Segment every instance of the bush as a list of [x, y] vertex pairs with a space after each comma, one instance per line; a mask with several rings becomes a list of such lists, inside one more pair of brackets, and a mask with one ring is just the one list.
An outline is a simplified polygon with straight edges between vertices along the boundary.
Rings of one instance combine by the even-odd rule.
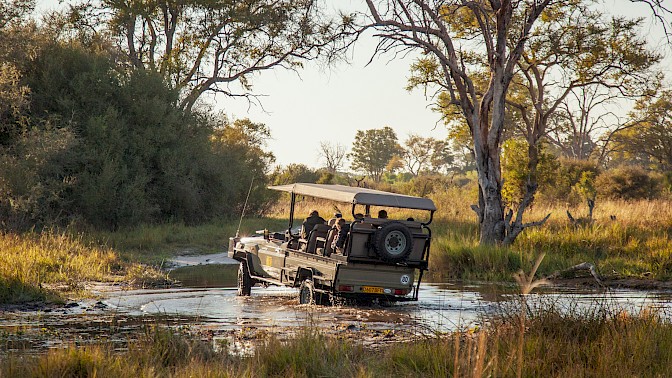
[[207, 114], [191, 114], [178, 108], [179, 93], [169, 88], [159, 75], [148, 71], [118, 72], [112, 56], [91, 46], [51, 42], [45, 44], [22, 78], [31, 91], [29, 116], [25, 124], [9, 123], [0, 126], [9, 131], [0, 140], [4, 145], [0, 157], [0, 215], [5, 229], [26, 229], [83, 222], [101, 229], [119, 229], [145, 223], [176, 221], [192, 224], [240, 213], [247, 201], [247, 213], [262, 213], [274, 198], [266, 189], [266, 174], [275, 157], [261, 148], [271, 132], [264, 125], [245, 120], [230, 122], [225, 118]]
[[398, 192], [409, 195], [423, 197], [427, 196], [433, 193], [442, 192], [446, 191], [450, 187], [454, 186], [452, 178], [444, 175], [420, 175], [407, 182], [402, 182], [395, 186]]
[[647, 172], [640, 168], [636, 167], [626, 166], [607, 171], [599, 175], [596, 180], [596, 184], [598, 195], [605, 198], [630, 200], [639, 199], [651, 199], [657, 197], [660, 193], [660, 188], [659, 181], [650, 176]]
[[587, 190], [591, 184], [590, 179], [596, 177], [600, 171], [598, 167], [591, 161], [570, 159], [558, 159], [559, 166], [555, 176], [551, 177], [549, 184], [540, 189], [540, 194], [538, 198], [543, 201], [552, 202], [567, 202], [573, 205], [576, 205], [584, 200], [587, 194]]
[[536, 169], [536, 177], [531, 177], [531, 172], [528, 167], [529, 161], [529, 147], [527, 141], [522, 139], [510, 139], [504, 142], [501, 162], [502, 170], [502, 199], [510, 206], [515, 206], [519, 204], [525, 196], [527, 189], [527, 185], [530, 180], [538, 185], [538, 192], [551, 185], [553, 177], [555, 177], [558, 167], [557, 158], [548, 152], [543, 145], [538, 146], [538, 163]]

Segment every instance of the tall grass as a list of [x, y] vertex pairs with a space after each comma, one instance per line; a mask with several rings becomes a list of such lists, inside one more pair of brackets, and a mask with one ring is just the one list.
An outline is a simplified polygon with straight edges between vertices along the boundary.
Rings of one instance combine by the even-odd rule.
[[[531, 265], [535, 256], [541, 252], [547, 255], [539, 273], [548, 274], [584, 262], [593, 263], [601, 274], [613, 278], [627, 277], [668, 280], [672, 278], [672, 201], [666, 200], [636, 201], [608, 201], [598, 202], [592, 222], [579, 226], [571, 225], [566, 214], [567, 207], [558, 205], [537, 205], [525, 214], [525, 222], [538, 220], [551, 213], [549, 220], [542, 226], [524, 230], [513, 245], [507, 248], [478, 246], [478, 231], [474, 214], [467, 211], [470, 200], [463, 195], [453, 197], [442, 195], [434, 199], [440, 209], [432, 228], [434, 239], [430, 267], [435, 275], [452, 278], [510, 280], [513, 273], [522, 267]], [[582, 216], [585, 209], [570, 208], [573, 215]]]
[[520, 365], [520, 375], [528, 377], [623, 376], [670, 376], [672, 372], [672, 325], [648, 310], [632, 317], [611, 311], [567, 312], [550, 307], [528, 316], [523, 344], [524, 358], [519, 366], [517, 359], [520, 341], [516, 317], [495, 318], [487, 329], [459, 332], [439, 338], [419, 338], [410, 342], [367, 348], [351, 341], [325, 336], [314, 330], [308, 330], [285, 342], [272, 339], [261, 342], [251, 357], [230, 354], [226, 346], [216, 349], [212, 342], [164, 329], [151, 330], [139, 341], [130, 344], [127, 351], [116, 352], [105, 346], [76, 347], [54, 350], [42, 355], [11, 354], [0, 360], [0, 376], [15, 377], [94, 376], [117, 377], [141, 376], [146, 377], [303, 377], [474, 377], [491, 376], [514, 377]]
[[88, 245], [79, 238], [57, 233], [26, 234], [0, 233], [0, 303], [14, 303], [46, 299], [54, 292], [47, 290], [47, 286], [65, 291], [75, 291], [81, 289], [81, 282], [95, 280], [101, 281], [120, 271], [121, 266], [117, 256], [111, 249], [102, 247]]
[[[512, 280], [512, 275], [519, 269], [532, 266], [535, 257], [540, 253], [546, 253], [545, 261], [539, 272], [543, 274], [549, 274], [585, 262], [593, 263], [601, 275], [614, 278], [639, 278], [667, 280], [672, 279], [672, 202], [668, 199], [629, 201], [612, 200], [598, 201], [594, 210], [593, 222], [578, 226], [571, 224], [566, 214], [568, 210], [577, 218], [587, 216], [587, 207], [579, 207], [556, 203], [552, 204], [538, 203], [525, 213], [524, 223], [539, 220], [550, 213], [551, 217], [543, 226], [525, 229], [518, 237], [514, 245], [505, 248], [480, 246], [478, 242], [479, 231], [475, 213], [470, 209], [470, 205], [477, 202], [476, 193], [456, 188], [450, 188], [443, 192], [431, 195], [437, 207], [432, 226], [433, 243], [430, 261], [430, 271], [435, 278], [494, 280]], [[296, 226], [311, 209], [317, 209], [323, 217], [328, 218], [337, 210], [332, 202], [305, 198], [296, 204]], [[404, 219], [410, 215], [422, 220], [424, 215], [401, 209], [393, 209], [389, 212], [392, 219]], [[274, 217], [281, 218], [287, 216], [288, 206], [281, 200], [272, 211]], [[338, 204], [346, 219], [350, 217], [350, 206]]]

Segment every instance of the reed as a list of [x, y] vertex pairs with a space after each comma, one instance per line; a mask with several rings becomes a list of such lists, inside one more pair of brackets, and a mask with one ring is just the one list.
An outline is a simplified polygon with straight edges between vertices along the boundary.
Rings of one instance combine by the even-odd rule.
[[[113, 377], [143, 376], [148, 377], [373, 377], [432, 377], [535, 376], [556, 377], [581, 376], [671, 376], [672, 369], [672, 325], [660, 314], [647, 308], [633, 315], [604, 305], [591, 310], [568, 310], [545, 304], [528, 312], [522, 342], [516, 311], [492, 318], [485, 328], [460, 331], [441, 337], [419, 338], [413, 341], [369, 348], [360, 343], [326, 336], [315, 329], [307, 328], [294, 337], [284, 341], [272, 338], [261, 341], [252, 356], [242, 356], [229, 353], [227, 347], [215, 348], [213, 343], [191, 334], [163, 327], [150, 328], [140, 340], [129, 343], [127, 350], [116, 351], [104, 345], [58, 349], [42, 354], [13, 353], [0, 358], [0, 376], [43, 377], [65, 376], [90, 377], [98, 376]], [[524, 351], [524, 358], [518, 359], [521, 344]]]

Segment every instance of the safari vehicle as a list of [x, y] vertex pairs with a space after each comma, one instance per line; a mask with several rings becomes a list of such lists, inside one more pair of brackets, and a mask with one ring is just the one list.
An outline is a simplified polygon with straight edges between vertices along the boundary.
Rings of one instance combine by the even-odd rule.
[[[423, 273], [427, 270], [431, 237], [430, 225], [436, 208], [432, 200], [357, 187], [300, 183], [268, 188], [289, 193], [291, 198], [288, 230], [284, 232], [269, 232], [265, 229], [262, 235], [242, 238], [230, 237], [228, 255], [240, 262], [238, 274], [238, 295], [247, 296], [255, 284], [270, 285], [279, 285], [299, 288], [299, 303], [304, 304], [326, 304], [339, 298], [391, 302], [417, 300], [419, 288]], [[305, 240], [294, 232], [295, 206], [298, 196], [309, 197], [351, 204], [353, 221], [350, 225], [343, 248], [332, 249], [333, 240], [337, 235], [337, 231], [324, 224], [315, 225]], [[427, 219], [423, 222], [411, 219], [399, 220], [373, 218], [369, 215], [372, 206], [420, 210]]]

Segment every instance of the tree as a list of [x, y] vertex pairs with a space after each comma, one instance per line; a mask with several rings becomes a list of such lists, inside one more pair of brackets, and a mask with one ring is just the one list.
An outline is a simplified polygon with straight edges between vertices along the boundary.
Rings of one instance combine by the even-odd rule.
[[324, 159], [326, 166], [327, 171], [331, 173], [336, 173], [343, 165], [347, 154], [344, 146], [338, 143], [333, 144], [329, 142], [321, 141], [319, 149], [319, 156]]
[[[512, 224], [506, 223], [505, 244], [510, 244], [526, 226], [522, 223], [523, 213], [532, 203], [543, 175], [538, 169], [542, 162], [541, 143], [548, 134], [549, 121], [570, 94], [587, 89], [614, 93], [611, 97], [634, 97], [651, 90], [650, 83], [657, 84], [655, 72], [651, 72], [651, 67], [660, 60], [660, 55], [649, 51], [644, 40], [638, 36], [638, 29], [641, 19], [629, 20], [616, 17], [607, 20], [600, 12], [592, 11], [581, 1], [558, 8], [550, 7], [530, 35], [527, 46], [523, 51], [512, 87], [521, 86], [527, 95], [521, 97], [519, 90], [510, 91], [507, 102], [518, 114], [520, 132], [528, 143], [527, 176], [524, 195], [517, 205], [516, 216]], [[586, 148], [586, 142], [580, 139], [574, 143], [579, 147]], [[513, 217], [511, 211], [506, 218]]]
[[[366, 0], [372, 26], [382, 38], [377, 51], [388, 51], [398, 47], [404, 49], [417, 49], [429, 55], [438, 62], [436, 80], [448, 94], [450, 103], [457, 106], [469, 127], [478, 174], [479, 189], [479, 204], [472, 206], [479, 219], [481, 244], [492, 244], [503, 242], [510, 225], [505, 217], [501, 191], [502, 186], [500, 160], [501, 141], [504, 128], [506, 95], [511, 84], [516, 66], [522, 55], [525, 44], [538, 18], [549, 5], [561, 6], [564, 2], [551, 0], [531, 1], [443, 2], [408, 0], [392, 0], [380, 1]], [[461, 50], [461, 44], [479, 47], [484, 53], [485, 71], [474, 65], [473, 52]], [[485, 78], [484, 92], [476, 91], [478, 78]]]
[[379, 182], [383, 173], [391, 159], [401, 153], [401, 148], [398, 143], [396, 134], [392, 128], [387, 126], [381, 129], [358, 130], [356, 134], [351, 153], [349, 155], [352, 161], [352, 168], [357, 171], [362, 171], [369, 175], [375, 182]]
[[406, 139], [405, 144], [401, 158], [405, 168], [416, 178], [420, 173], [433, 169], [439, 171], [452, 162], [452, 155], [447, 143], [431, 137], [423, 137], [413, 134]]
[[19, 228], [65, 225], [72, 221], [85, 222], [96, 227], [112, 229], [150, 222], [173, 220], [194, 223], [218, 217], [240, 214], [251, 183], [255, 184], [247, 207], [248, 211], [262, 212], [266, 208], [268, 193], [265, 188], [268, 170], [274, 160], [273, 155], [265, 150], [265, 143], [270, 134], [267, 126], [244, 119], [231, 122], [205, 114], [185, 112], [178, 107], [179, 95], [176, 90], [168, 88], [160, 74], [140, 69], [124, 75], [115, 70], [115, 56], [96, 45], [87, 46], [77, 42], [56, 41], [52, 38], [35, 50], [36, 54], [27, 62], [23, 62], [20, 83], [30, 89], [29, 104], [26, 108], [24, 124], [10, 124], [11, 132], [4, 133], [0, 153], [0, 214], [4, 227]]
[[662, 172], [672, 172], [672, 102], [671, 98], [672, 90], [666, 90], [655, 96], [650, 96], [640, 99], [630, 117], [638, 124], [635, 126], [621, 130], [613, 136], [614, 150], [645, 167], [656, 169]]
[[604, 159], [606, 141], [611, 133], [622, 126], [617, 117], [608, 107], [617, 103], [621, 106], [634, 99], [655, 89], [662, 78], [652, 68], [661, 58], [660, 54], [650, 51], [638, 33], [643, 20], [637, 19], [630, 20], [620, 17], [607, 18], [599, 12], [590, 9], [588, 5], [580, 2], [547, 16], [532, 37], [523, 59], [519, 65], [523, 78], [521, 85], [526, 88], [535, 105], [523, 102], [514, 103], [526, 125], [525, 135], [530, 136], [532, 130], [539, 128], [546, 130], [546, 138], [567, 157], [574, 159], [588, 159], [592, 156], [600, 161]]
[[98, 7], [87, 2], [71, 7], [69, 14], [64, 20], [72, 23], [78, 33], [110, 34], [127, 57], [129, 63], [133, 68], [145, 69], [160, 73], [170, 84], [181, 92], [180, 109], [190, 110], [204, 93], [220, 93], [251, 98], [251, 78], [257, 72], [273, 68], [299, 69], [304, 61], [326, 54], [332, 57], [348, 44], [349, 17], [344, 16], [337, 22], [326, 18], [316, 0], [281, 0], [277, 1], [251, 0], [240, 1], [182, 0], [134, 1], [128, 0], [103, 0]]
[[[554, 40], [541, 31], [571, 13], [566, 13], [578, 2], [559, 0], [525, 1], [449, 2], [398, 0], [377, 1], [367, 0], [371, 27], [376, 28], [381, 39], [377, 51], [386, 52], [395, 49], [418, 49], [426, 55], [418, 61], [415, 70], [423, 73], [421, 82], [436, 84], [442, 92], [437, 101], [453, 108], [451, 115], [461, 117], [469, 131], [469, 139], [475, 159], [479, 186], [479, 203], [471, 208], [477, 213], [480, 227], [480, 240], [481, 244], [512, 243], [522, 230], [544, 222], [523, 223], [523, 212], [532, 202], [537, 185], [534, 181], [539, 142], [546, 132], [544, 118], [552, 113], [552, 106], [544, 98], [547, 80], [557, 76], [544, 77], [544, 66], [555, 66], [554, 58], [571, 56], [577, 52], [583, 63], [591, 63], [595, 70], [578, 65], [573, 68], [590, 75], [579, 78], [589, 82], [601, 67], [611, 68], [612, 59], [603, 63], [592, 61], [590, 57], [629, 58], [626, 46], [618, 47], [624, 54], [612, 53], [596, 54], [591, 50], [586, 54], [578, 44], [567, 56], [553, 50], [557, 44], [563, 44], [560, 26]], [[529, 143], [529, 165], [530, 179], [526, 198], [519, 206], [514, 220], [512, 210], [506, 213], [502, 195], [502, 184], [500, 156], [502, 143], [513, 125], [507, 122], [507, 109], [516, 104], [515, 94], [524, 93], [513, 88], [527, 81], [530, 95], [523, 96], [519, 110], [529, 109], [529, 123], [524, 123], [526, 114], [509, 115], [510, 119], [522, 119]], [[581, 39], [590, 41], [591, 37]]]
[[295, 163], [287, 165], [286, 167], [276, 167], [275, 171], [272, 173], [271, 178], [274, 185], [280, 185], [291, 184], [299, 182], [304, 183], [316, 183], [321, 178], [321, 174], [317, 171], [314, 170], [303, 164], [293, 164]]
[[[549, 121], [550, 122], [547, 137], [551, 144], [566, 158], [582, 160], [587, 160], [591, 158], [598, 147], [598, 136], [609, 129], [617, 119], [614, 113], [605, 109], [608, 105], [613, 105], [613, 96], [600, 90], [596, 87], [584, 87], [571, 92], [569, 96], [560, 104], [556, 113]], [[598, 155], [598, 161], [602, 161], [604, 157], [602, 153]]]

